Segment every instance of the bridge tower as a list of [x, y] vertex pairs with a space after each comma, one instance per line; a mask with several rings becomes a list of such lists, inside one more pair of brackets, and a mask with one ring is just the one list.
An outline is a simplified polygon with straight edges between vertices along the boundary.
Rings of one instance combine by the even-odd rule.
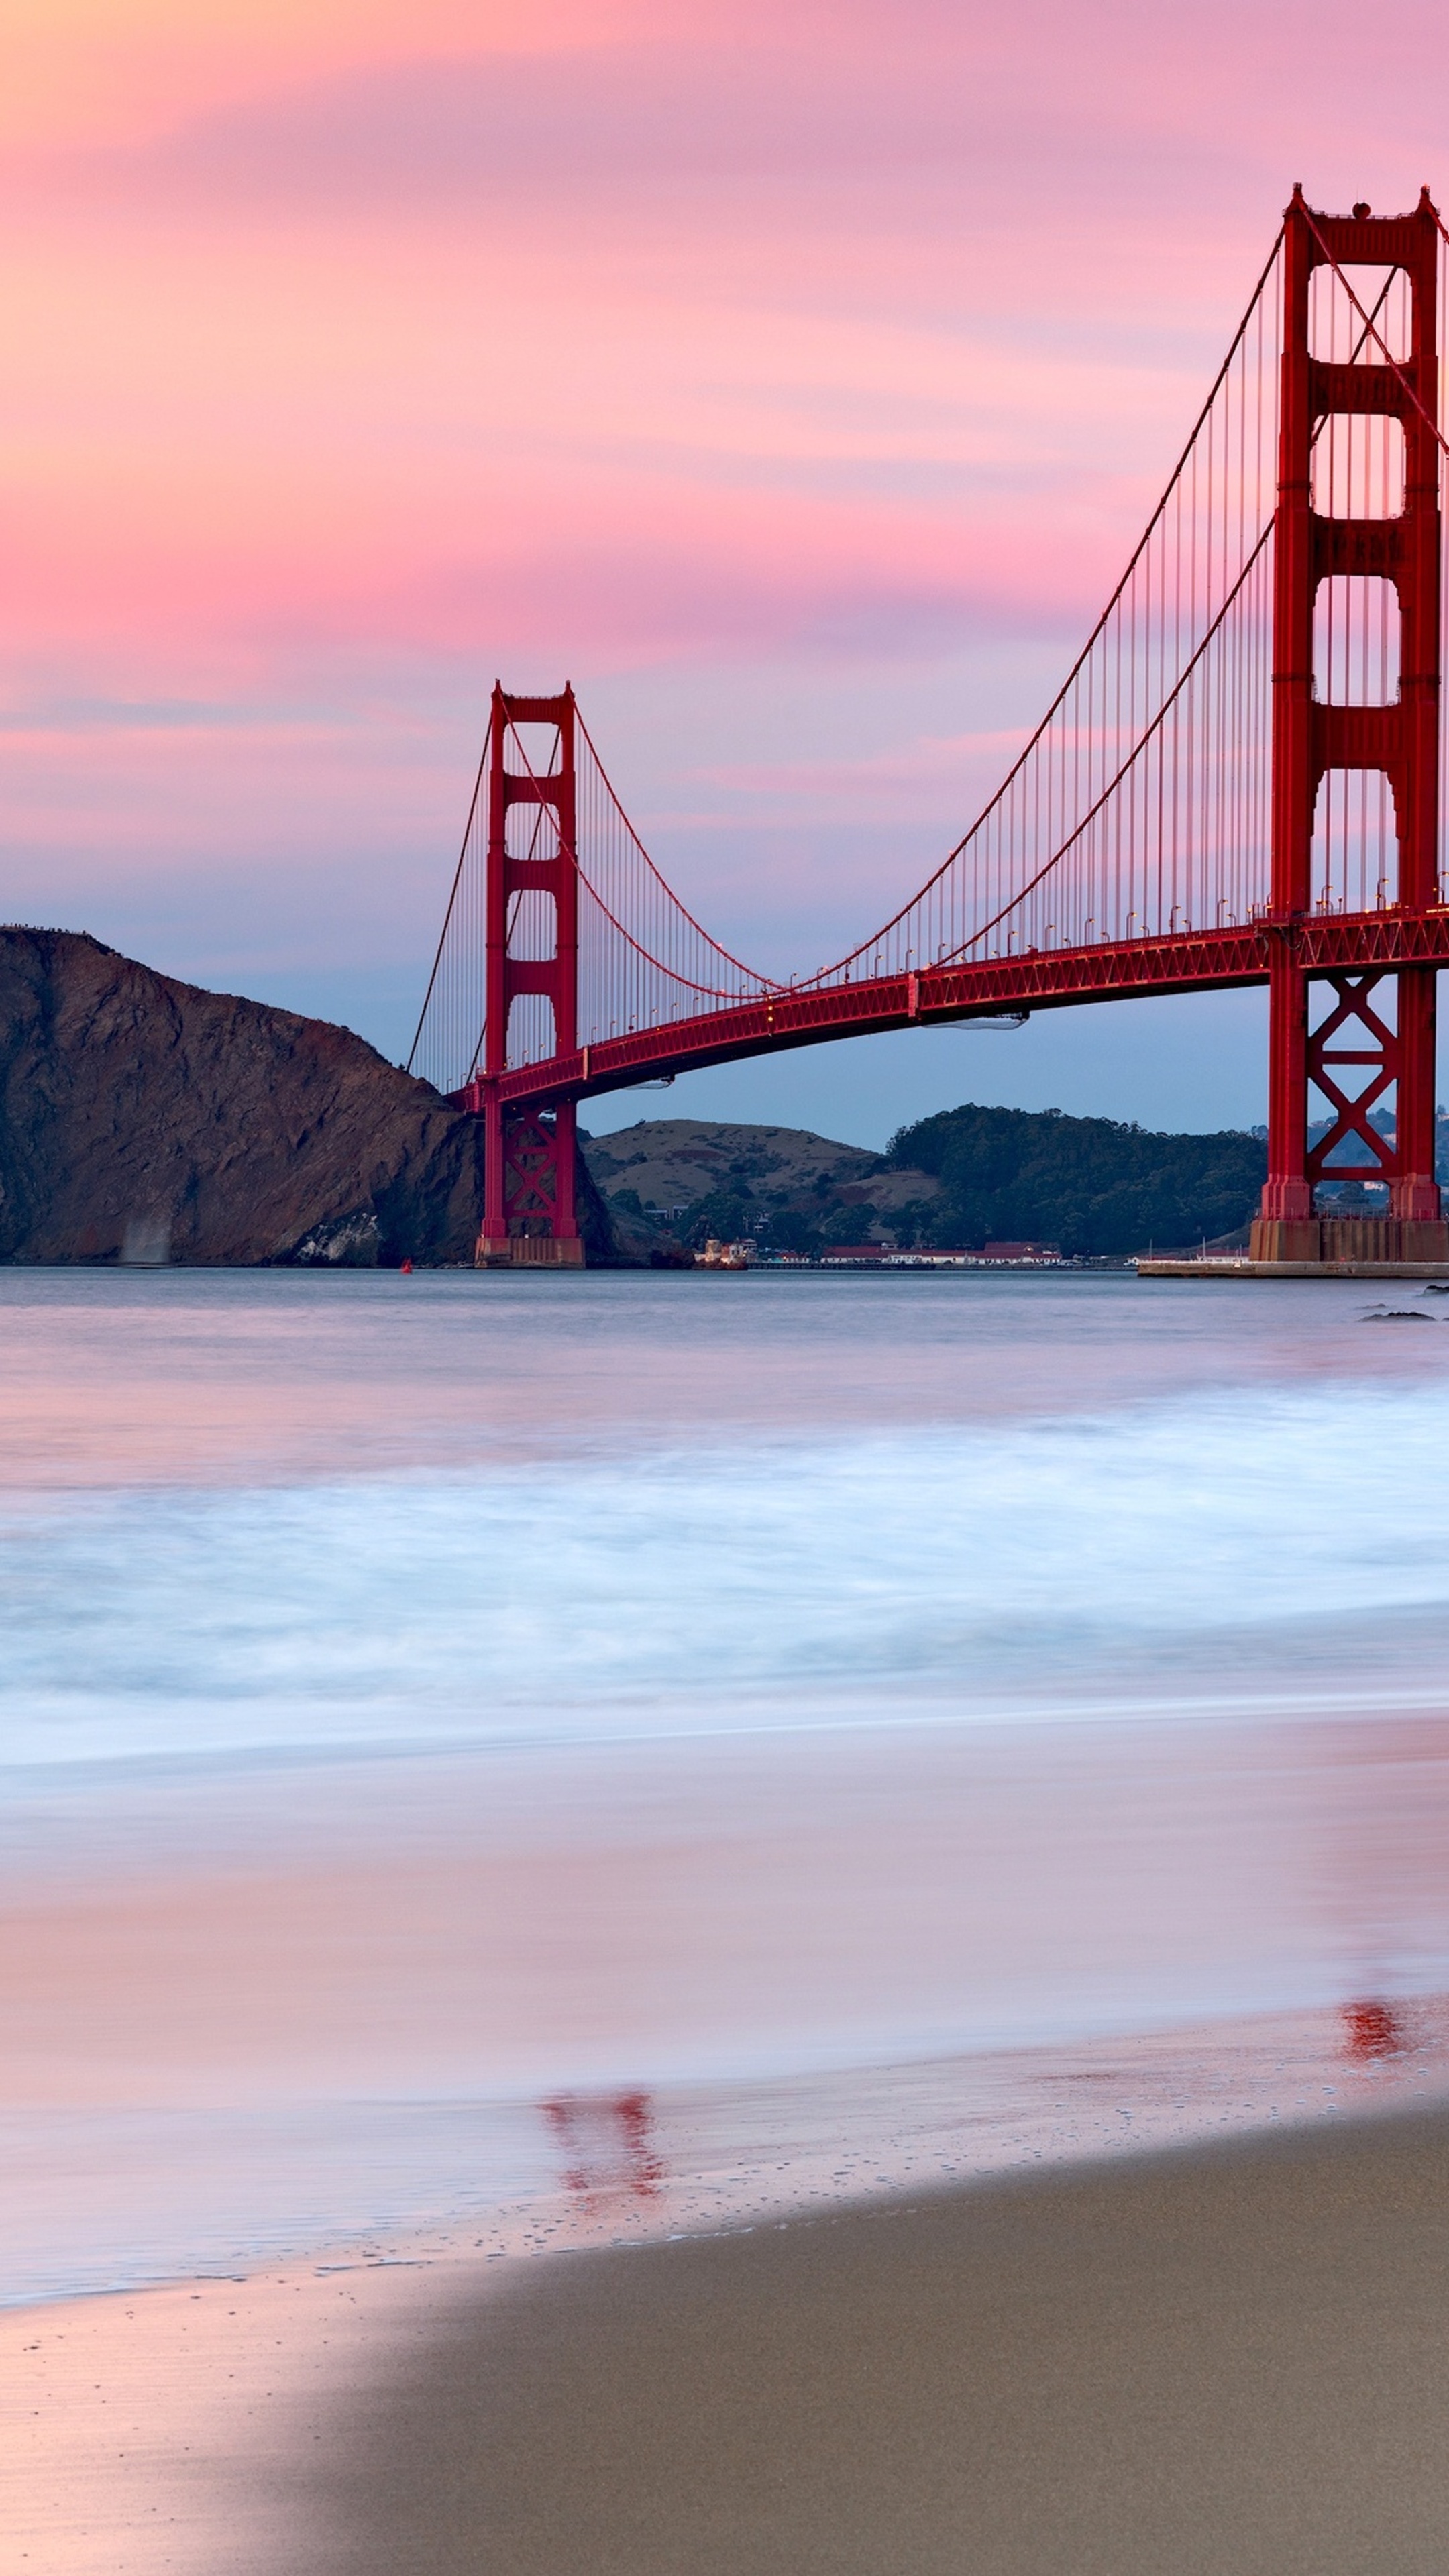
[[[489, 737], [485, 894], [485, 1015], [483, 1068], [462, 1096], [485, 1120], [485, 1205], [475, 1259], [479, 1266], [581, 1264], [584, 1256], [575, 1213], [576, 1106], [569, 1098], [550, 1110], [504, 1104], [500, 1085], [508, 1063], [510, 1020], [515, 1000], [536, 995], [552, 1013], [552, 1040], [543, 1055], [571, 1055], [576, 1045], [578, 962], [578, 888], [574, 694], [569, 686], [556, 698], [510, 695], [495, 684]], [[510, 734], [519, 725], [555, 727], [556, 747], [548, 765], [511, 770], [506, 763]]]
[[[1298, 187], [1285, 216], [1284, 321], [1275, 549], [1272, 771], [1269, 1168], [1251, 1244], [1255, 1260], [1316, 1262], [1324, 1257], [1445, 1261], [1449, 1239], [1435, 1179], [1435, 967], [1394, 962], [1393, 921], [1438, 905], [1441, 544], [1437, 423], [1437, 219], [1426, 189], [1414, 214], [1384, 220], [1360, 206], [1347, 218], [1311, 213]], [[1311, 860], [1316, 806], [1327, 773], [1368, 771], [1387, 775], [1397, 829], [1397, 873], [1380, 952], [1389, 962], [1329, 977], [1338, 997], [1317, 1029], [1310, 1026], [1309, 975], [1300, 961], [1301, 926], [1312, 914]], [[1384, 705], [1331, 703], [1314, 685], [1314, 610], [1320, 584], [1338, 574], [1392, 581], [1400, 610], [1399, 697]], [[1338, 414], [1394, 420], [1402, 426], [1405, 467], [1403, 513], [1388, 517], [1330, 515], [1313, 508], [1313, 445], [1324, 423]], [[1368, 329], [1349, 360], [1326, 360], [1310, 351], [1310, 286], [1314, 267], [1324, 264], [1404, 270], [1410, 283], [1411, 347], [1399, 364], [1388, 364]], [[1315, 1213], [1315, 1185], [1322, 1179], [1388, 1182], [1389, 1218], [1329, 1221]], [[1309, 1085], [1320, 1093], [1333, 1121], [1328, 1135], [1309, 1148]], [[1396, 1134], [1390, 1143], [1370, 1121], [1394, 1089]]]

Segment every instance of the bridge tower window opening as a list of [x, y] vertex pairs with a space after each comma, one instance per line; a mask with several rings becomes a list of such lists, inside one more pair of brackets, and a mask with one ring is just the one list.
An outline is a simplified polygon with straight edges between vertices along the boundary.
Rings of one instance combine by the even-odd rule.
[[560, 845], [557, 813], [552, 808], [541, 804], [511, 804], [505, 814], [504, 845], [509, 862], [521, 865], [545, 865], [557, 860]]
[[556, 958], [558, 949], [558, 914], [556, 897], [549, 888], [524, 886], [518, 889], [511, 900], [508, 930], [508, 956], [521, 962], [547, 962]]
[[1399, 263], [1342, 262], [1316, 265], [1309, 283], [1308, 314], [1308, 350], [1314, 360], [1377, 366], [1408, 362], [1413, 356], [1412, 284], [1407, 273]]
[[1399, 846], [1393, 789], [1386, 771], [1358, 768], [1326, 770], [1318, 791], [1310, 873], [1314, 913], [1327, 916], [1388, 910], [1398, 902]]
[[512, 996], [509, 1007], [506, 1060], [508, 1069], [548, 1061], [556, 1051], [556, 1033], [554, 1007], [548, 994], [524, 992]]
[[540, 778], [559, 775], [564, 763], [563, 731], [555, 719], [526, 718], [514, 716], [508, 724], [510, 766], [525, 775]]
[[1385, 707], [1400, 698], [1402, 619], [1396, 584], [1384, 575], [1331, 574], [1319, 582], [1315, 604], [1313, 669], [1316, 696], [1323, 704]]
[[1345, 521], [1389, 521], [1404, 516], [1407, 496], [1407, 446], [1403, 422], [1393, 417], [1332, 412], [1321, 417], [1315, 433], [1311, 456], [1310, 505], [1317, 519]]

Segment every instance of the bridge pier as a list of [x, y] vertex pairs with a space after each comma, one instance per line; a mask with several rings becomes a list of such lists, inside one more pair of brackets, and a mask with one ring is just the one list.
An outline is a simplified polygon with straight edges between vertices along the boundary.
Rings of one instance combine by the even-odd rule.
[[572, 1101], [561, 1104], [551, 1117], [531, 1108], [508, 1110], [499, 1099], [496, 1085], [484, 1085], [482, 1105], [485, 1127], [485, 1208], [474, 1260], [477, 1267], [581, 1267], [585, 1259], [576, 1214], [576, 1108]]
[[[1270, 978], [1270, 1089], [1269, 1174], [1251, 1234], [1251, 1259], [1278, 1264], [1352, 1261], [1449, 1263], [1449, 1230], [1435, 1177], [1436, 971], [1433, 967], [1339, 973], [1318, 978], [1338, 997], [1317, 1027], [1310, 1027], [1310, 976], [1297, 966], [1287, 940], [1276, 947]], [[1317, 1186], [1343, 1177], [1388, 1184], [1385, 1212], [1342, 1216], [1316, 1204]], [[1310, 1085], [1328, 1108], [1331, 1125], [1309, 1148]], [[1392, 1143], [1371, 1124], [1370, 1113], [1392, 1094], [1395, 1131]], [[1346, 1144], [1360, 1153], [1357, 1162], [1329, 1159]]]
[[[1414, 215], [1392, 219], [1315, 215], [1297, 188], [1284, 220], [1284, 315], [1274, 569], [1271, 895], [1269, 1169], [1251, 1239], [1251, 1260], [1276, 1265], [1352, 1261], [1449, 1263], [1449, 1234], [1435, 1177], [1435, 968], [1416, 964], [1327, 974], [1329, 1010], [1312, 1024], [1309, 976], [1298, 955], [1304, 922], [1346, 901], [1349, 839], [1344, 825], [1344, 890], [1336, 900], [1325, 805], [1323, 886], [1313, 887], [1314, 824], [1331, 775], [1378, 780], [1380, 818], [1377, 893], [1385, 911], [1420, 914], [1439, 905], [1438, 848], [1441, 546], [1440, 542], [1437, 351], [1438, 223], [1426, 191]], [[1397, 597], [1400, 643], [1398, 697], [1375, 702], [1333, 698], [1334, 672], [1315, 676], [1315, 603], [1325, 580], [1392, 583]], [[1347, 362], [1311, 350], [1309, 289], [1316, 266], [1401, 269], [1410, 281], [1411, 349], [1401, 364], [1367, 324]], [[1383, 435], [1397, 422], [1404, 448], [1403, 510], [1376, 516], [1366, 463], [1371, 424]], [[1339, 429], [1351, 516], [1314, 509], [1314, 451], [1321, 434]], [[1319, 1189], [1340, 1180], [1388, 1185], [1387, 1212], [1339, 1217], [1318, 1203]], [[1328, 1114], [1328, 1131], [1309, 1144], [1310, 1091]], [[1375, 1110], [1393, 1122], [1389, 1136], [1373, 1121]]]
[[1331, 1273], [1367, 1267], [1377, 1270], [1405, 1269], [1413, 1274], [1449, 1272], [1449, 1225], [1443, 1220], [1416, 1221], [1392, 1218], [1316, 1218], [1307, 1222], [1258, 1219], [1251, 1226], [1249, 1263], [1273, 1267], [1320, 1268]]

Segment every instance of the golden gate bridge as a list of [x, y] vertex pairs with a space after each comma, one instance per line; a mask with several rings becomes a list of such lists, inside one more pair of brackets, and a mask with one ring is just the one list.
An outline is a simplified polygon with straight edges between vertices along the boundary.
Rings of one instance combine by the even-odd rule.
[[[575, 1205], [576, 1107], [588, 1095], [750, 1055], [898, 1028], [1154, 995], [1265, 984], [1270, 992], [1268, 1174], [1251, 1242], [1256, 1261], [1449, 1261], [1434, 1164], [1435, 974], [1449, 959], [1443, 816], [1441, 483], [1446, 230], [1426, 188], [1412, 214], [1330, 216], [1309, 208], [1299, 186], [1203, 408], [1125, 572], [1057, 696], [991, 800], [920, 890], [868, 939], [809, 975], [781, 981], [723, 948], [674, 894], [626, 817], [568, 687], [555, 697], [494, 692], [483, 758], [409, 1066], [487, 1124], [480, 1264], [580, 1262]], [[1319, 1191], [1349, 1180], [1377, 1186], [1382, 1214], [1333, 1217]]]

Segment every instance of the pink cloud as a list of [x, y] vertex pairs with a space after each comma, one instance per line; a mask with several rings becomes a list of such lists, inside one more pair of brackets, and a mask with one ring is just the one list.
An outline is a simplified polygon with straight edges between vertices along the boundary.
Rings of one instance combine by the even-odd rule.
[[1409, 202], [1436, 155], [1449, 23], [1416, 0], [1396, 0], [1389, 39], [1367, 47], [1342, 1], [1199, 12], [1034, 0], [1005, 14], [977, 0], [794, 0], [540, 7], [528, 16], [456, 0], [207, 9], [143, 0], [120, 34], [92, 0], [60, 0], [23, 52], [35, 108], [0, 170], [9, 251], [0, 290], [0, 708], [10, 861], [85, 890], [155, 854], [192, 852], [215, 903], [245, 907], [248, 870], [286, 849], [318, 884], [351, 852], [366, 878], [451, 839], [483, 695], [494, 674], [595, 684], [630, 750], [630, 796], [662, 826], [701, 901], [728, 838], [730, 886], [764, 928], [885, 866], [881, 829], [903, 825], [889, 868], [903, 870], [974, 800], [1097, 612], [1178, 449], [1299, 173], [1321, 200]]

